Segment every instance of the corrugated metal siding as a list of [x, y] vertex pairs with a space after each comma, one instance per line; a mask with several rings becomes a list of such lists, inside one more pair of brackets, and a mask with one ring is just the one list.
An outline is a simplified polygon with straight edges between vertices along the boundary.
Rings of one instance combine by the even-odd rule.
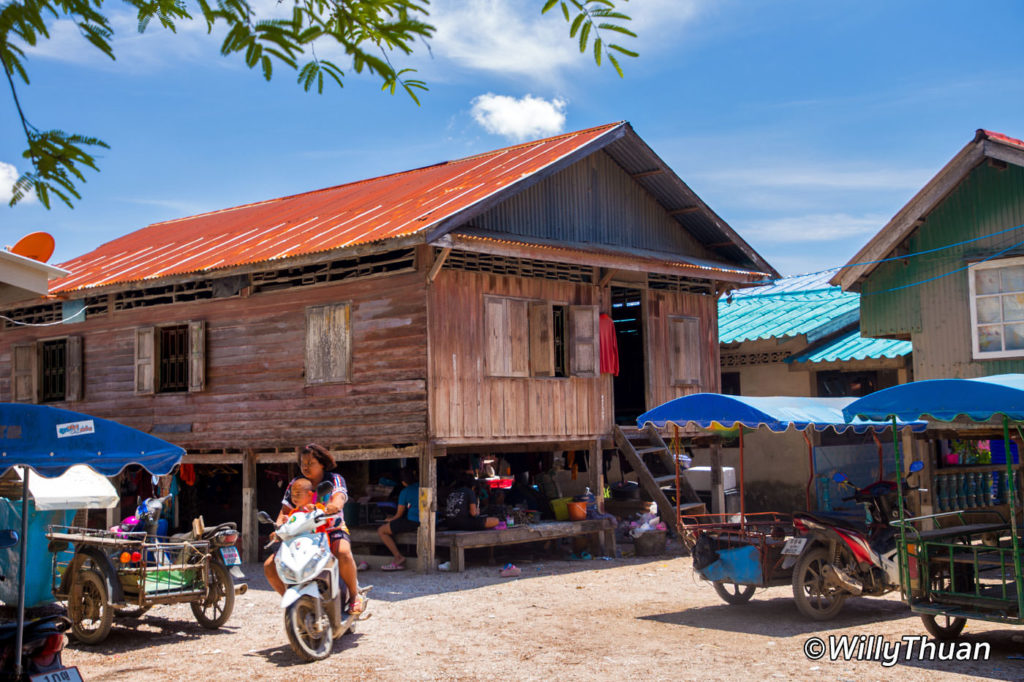
[[473, 221], [474, 225], [487, 230], [568, 242], [586, 242], [647, 249], [717, 260], [722, 257], [709, 251], [670, 216], [661, 205], [604, 152], [599, 152], [580, 161], [508, 200]]
[[[914, 372], [917, 379], [982, 376], [1006, 372], [1024, 372], [1024, 360], [987, 360], [979, 363], [972, 360], [968, 276], [964, 269], [968, 260], [993, 254], [1013, 246], [1014, 255], [1024, 249], [1024, 232], [1023, 228], [972, 243], [880, 266], [865, 282], [861, 299], [862, 334], [873, 336], [912, 332], [914, 348]], [[1024, 224], [1024, 169], [1014, 166], [999, 170], [982, 163], [928, 216], [924, 225], [913, 233], [907, 242], [908, 252], [913, 253], [959, 242]], [[897, 292], [889, 289], [919, 282], [923, 283]]]

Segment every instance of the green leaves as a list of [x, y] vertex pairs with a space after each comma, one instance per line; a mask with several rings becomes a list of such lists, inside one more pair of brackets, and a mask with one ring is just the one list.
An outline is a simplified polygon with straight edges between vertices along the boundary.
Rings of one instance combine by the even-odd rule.
[[[606, 44], [601, 35], [601, 31], [608, 31], [635, 38], [636, 34], [624, 25], [631, 21], [630, 17], [616, 10], [616, 3], [612, 0], [547, 0], [541, 11], [546, 13], [557, 5], [561, 7], [563, 17], [570, 26], [569, 34], [571, 38], [576, 38], [581, 53], [586, 53], [592, 32], [594, 39], [592, 45], [594, 60], [599, 67], [602, 63], [602, 57], [606, 57], [621, 78], [624, 75], [615, 53], [636, 58], [638, 53], [614, 43]], [[629, 0], [617, 0], [622, 3]]]
[[83, 147], [110, 148], [102, 140], [75, 134], [68, 134], [59, 130], [40, 131], [30, 130], [28, 134], [28, 147], [22, 155], [32, 162], [33, 170], [22, 174], [15, 183], [9, 205], [13, 206], [34, 191], [42, 205], [49, 209], [51, 205], [51, 193], [73, 209], [72, 197], [76, 199], [82, 198], [76, 188], [76, 182], [86, 182], [80, 167], [87, 167], [98, 171], [94, 157], [85, 151]]

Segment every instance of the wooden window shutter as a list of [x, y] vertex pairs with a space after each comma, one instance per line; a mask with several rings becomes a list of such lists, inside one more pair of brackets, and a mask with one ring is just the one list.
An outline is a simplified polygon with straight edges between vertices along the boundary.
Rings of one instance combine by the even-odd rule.
[[189, 354], [188, 377], [188, 392], [195, 392], [203, 391], [205, 387], [205, 378], [206, 360], [205, 356], [206, 346], [205, 321], [189, 321]]
[[529, 302], [529, 347], [531, 376], [554, 376], [554, 348], [552, 327], [553, 321], [551, 302]]
[[509, 376], [511, 367], [510, 339], [506, 299], [490, 297], [484, 297], [484, 317], [485, 371], [488, 376]]
[[509, 376], [518, 377], [526, 377], [530, 375], [529, 313], [527, 300], [520, 300], [508, 299], [506, 302], [508, 326], [506, 334], [508, 339], [509, 355]]
[[66, 352], [65, 367], [65, 400], [70, 402], [83, 400], [83, 338], [79, 336], [68, 336], [66, 339], [65, 354]]
[[597, 377], [599, 373], [599, 314], [597, 306], [569, 305], [570, 351], [570, 371], [573, 376], [586, 377]]
[[12, 402], [38, 403], [38, 356], [37, 343], [12, 345]]
[[669, 318], [671, 350], [671, 360], [673, 380], [673, 385], [700, 385], [701, 362], [700, 319], [695, 317], [684, 317], [674, 316]]
[[347, 303], [307, 307], [306, 348], [306, 384], [350, 381], [351, 340], [351, 321], [350, 317], [351, 305]]
[[135, 348], [135, 394], [154, 394], [155, 385], [156, 349], [156, 331], [154, 327], [142, 327], [136, 329]]

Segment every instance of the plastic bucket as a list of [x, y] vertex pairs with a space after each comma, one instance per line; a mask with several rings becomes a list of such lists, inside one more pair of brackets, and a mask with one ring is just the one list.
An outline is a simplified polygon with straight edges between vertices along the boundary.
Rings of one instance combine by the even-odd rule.
[[573, 521], [581, 521], [586, 519], [586, 512], [587, 502], [570, 502], [567, 504], [568, 512], [568, 518]]
[[567, 504], [572, 501], [572, 497], [567, 497], [563, 498], [556, 498], [549, 501], [556, 520], [563, 521], [569, 520], [569, 514]]

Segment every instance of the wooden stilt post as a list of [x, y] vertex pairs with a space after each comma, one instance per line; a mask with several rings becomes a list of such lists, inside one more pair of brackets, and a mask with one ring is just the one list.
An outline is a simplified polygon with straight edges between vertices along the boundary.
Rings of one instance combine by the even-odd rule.
[[436, 457], [445, 456], [446, 448], [429, 445], [421, 453], [419, 463], [419, 483], [420, 487], [419, 510], [420, 523], [417, 540], [417, 558], [418, 570], [422, 573], [430, 573], [434, 571], [435, 546], [435, 521], [437, 505], [436, 498], [437, 479], [436, 472]]
[[242, 554], [242, 560], [246, 563], [253, 563], [258, 561], [258, 555], [259, 539], [256, 502], [257, 456], [251, 449], [247, 449], [243, 455], [242, 472], [242, 517], [241, 534], [243, 539]]

